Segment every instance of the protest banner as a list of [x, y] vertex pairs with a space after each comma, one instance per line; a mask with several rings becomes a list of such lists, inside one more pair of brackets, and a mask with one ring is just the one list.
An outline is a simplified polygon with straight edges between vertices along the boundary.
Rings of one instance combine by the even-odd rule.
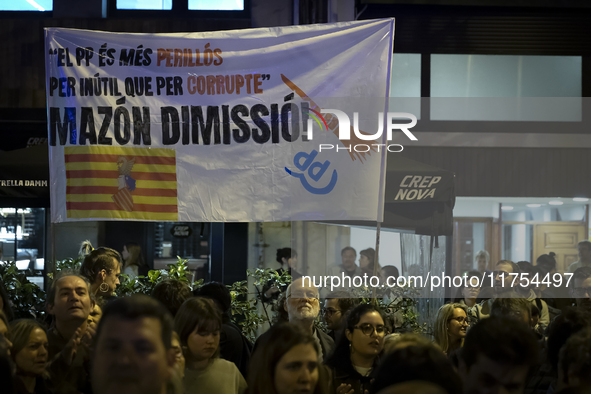
[[[86, 220], [213, 221], [358, 220], [382, 220], [382, 213], [387, 144], [392, 134], [387, 113], [394, 19], [200, 33], [150, 34], [114, 33], [58, 28], [46, 28], [46, 74], [50, 160], [51, 222]], [[369, 123], [351, 118], [351, 127], [338, 129], [344, 118], [336, 109], [335, 100], [346, 100], [363, 99], [366, 107], [372, 106]], [[379, 123], [385, 132], [375, 133]], [[377, 109], [372, 98], [381, 100]]]

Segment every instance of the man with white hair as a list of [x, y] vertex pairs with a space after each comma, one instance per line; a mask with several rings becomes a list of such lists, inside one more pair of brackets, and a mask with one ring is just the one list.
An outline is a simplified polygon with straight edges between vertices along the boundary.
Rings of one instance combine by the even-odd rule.
[[[304, 281], [302, 277], [291, 283], [286, 292], [287, 297], [285, 302], [284, 307], [288, 314], [290, 323], [299, 326], [307, 332], [309, 332], [313, 335], [320, 347], [319, 358], [326, 359], [332, 351], [334, 347], [334, 341], [329, 335], [314, 327], [314, 322], [318, 316], [320, 311], [319, 293], [317, 288], [308, 279]], [[261, 335], [255, 344], [255, 350], [260, 343], [265, 343], [266, 333]]]

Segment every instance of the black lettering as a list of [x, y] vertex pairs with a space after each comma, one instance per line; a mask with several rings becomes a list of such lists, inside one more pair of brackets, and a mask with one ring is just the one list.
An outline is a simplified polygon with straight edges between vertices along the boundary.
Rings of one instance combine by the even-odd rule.
[[239, 143], [243, 143], [247, 141], [250, 137], [250, 130], [248, 125], [245, 120], [240, 117], [240, 115], [244, 116], [248, 116], [249, 112], [247, 107], [243, 105], [237, 105], [232, 108], [231, 112], [231, 116], [232, 120], [238, 127], [238, 129], [233, 129], [233, 137], [235, 141]]
[[179, 120], [179, 115], [177, 109], [171, 106], [166, 107], [161, 107], [162, 135], [162, 140], [164, 145], [173, 145], [177, 143], [180, 137]]
[[279, 117], [278, 104], [271, 104], [271, 121], [272, 139], [272, 143], [279, 143]]
[[147, 106], [142, 107], [143, 119], [142, 118], [142, 113], [140, 113], [140, 107], [132, 107], [132, 111], [134, 126], [134, 136], [133, 145], [141, 145], [143, 139], [143, 145], [147, 146], [151, 145], [151, 133], [150, 112], [150, 108]]
[[[131, 137], [130, 134], [129, 113], [125, 108], [120, 106], [116, 108], [115, 112], [114, 127], [114, 135], [117, 143], [121, 145], [125, 145], [129, 142]], [[123, 133], [121, 133], [121, 115], [128, 117], [125, 119], [124, 117], [123, 126]]]
[[173, 80], [174, 82], [174, 95], [183, 95], [182, 82], [182, 78], [178, 76], [175, 76]]
[[60, 121], [60, 109], [57, 107], [50, 107], [50, 146], [56, 146], [56, 134], [58, 134], [60, 143], [61, 146], [66, 145], [68, 128], [70, 129], [70, 144], [75, 145], [77, 140], [76, 117], [76, 107], [66, 107], [64, 115], [63, 122]]
[[223, 144], [229, 145], [231, 142], [230, 123], [229, 106], [227, 105], [222, 105], [222, 115], [223, 137]]
[[82, 80], [84, 80], [84, 96], [93, 96], [94, 91], [93, 88], [93, 78], [81, 78], [81, 91], [82, 89]]
[[271, 133], [269, 126], [265, 120], [260, 117], [262, 116], [268, 116], [269, 112], [268, 108], [262, 104], [256, 104], [251, 108], [250, 112], [250, 116], [255, 124], [259, 127], [259, 129], [253, 128], [252, 131], [252, 137], [255, 142], [260, 144], [265, 143], [270, 139]]
[[119, 65], [121, 66], [125, 65], [126, 66], [133, 64], [134, 57], [135, 53], [135, 49], [130, 49], [128, 54], [127, 49], [122, 49], [121, 52], [119, 61]]
[[79, 141], [80, 145], [86, 145], [86, 142], [88, 139], [91, 145], [97, 145], [97, 140], [96, 131], [94, 121], [93, 112], [91, 107], [81, 107], [81, 120], [80, 139]]
[[188, 145], [190, 141], [190, 130], [189, 111], [189, 107], [187, 106], [182, 106], [181, 108], [182, 126], [182, 144], [184, 145]]
[[149, 48], [148, 48], [144, 50], [144, 53], [143, 66], [149, 66], [151, 63], [151, 59], [149, 55], [153, 54], [153, 50]]
[[98, 112], [100, 115], [104, 115], [103, 121], [99, 132], [98, 143], [102, 145], [112, 145], [112, 138], [106, 137], [112, 118], [112, 107], [98, 107]]
[[203, 115], [202, 106], [191, 106], [192, 134], [192, 144], [199, 144], [199, 130], [201, 130], [201, 136], [204, 145], [210, 145], [211, 141], [212, 127], [214, 134], [214, 144], [221, 144], [219, 113], [219, 106], [207, 106], [207, 118], [205, 121]]
[[[291, 103], [287, 103], [282, 106], [281, 115], [281, 123], [282, 135], [283, 139], [289, 142], [297, 140], [299, 137], [300, 130], [299, 129], [299, 110], [296, 104]], [[291, 134], [289, 128], [289, 123], [290, 113], [291, 115]]]

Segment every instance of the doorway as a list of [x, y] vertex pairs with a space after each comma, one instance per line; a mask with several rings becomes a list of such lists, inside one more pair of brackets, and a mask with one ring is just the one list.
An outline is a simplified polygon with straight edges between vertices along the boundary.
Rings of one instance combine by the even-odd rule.
[[563, 273], [567, 272], [569, 265], [578, 260], [578, 251], [577, 246], [578, 242], [585, 240], [585, 225], [581, 223], [563, 222], [554, 222], [552, 223], [534, 224], [533, 251], [533, 264], [536, 258], [543, 254], [548, 254], [554, 251], [557, 265], [556, 268], [558, 272]]

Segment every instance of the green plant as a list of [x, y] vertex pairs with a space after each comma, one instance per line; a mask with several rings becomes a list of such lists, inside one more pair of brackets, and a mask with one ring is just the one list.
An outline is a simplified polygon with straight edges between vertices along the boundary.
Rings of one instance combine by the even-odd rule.
[[5, 262], [0, 265], [0, 276], [4, 284], [11, 303], [15, 318], [35, 318], [41, 320], [45, 315], [45, 307], [46, 293], [37, 285], [29, 281], [26, 275], [26, 271], [19, 271], [15, 262]]
[[[271, 303], [264, 301], [263, 292], [274, 286], [283, 291], [291, 282], [291, 276], [285, 271], [259, 268], [247, 271], [247, 276], [254, 279], [254, 292], [249, 292], [248, 281], [239, 281], [228, 286], [232, 297], [231, 308], [231, 317], [233, 322], [241, 327], [243, 334], [253, 342], [256, 338], [257, 329], [265, 323], [272, 320]], [[426, 326], [418, 324], [418, 315], [415, 308], [419, 291], [410, 286], [392, 288], [385, 291], [381, 289], [377, 293], [378, 298], [374, 298], [377, 294], [367, 288], [355, 288], [351, 296], [360, 298], [362, 303], [371, 303], [383, 311], [388, 318], [399, 323], [397, 330], [426, 333]], [[43, 318], [45, 314], [45, 304], [46, 294], [40, 287], [26, 279], [26, 272], [18, 270], [14, 262], [7, 262], [0, 266], [0, 274], [12, 304], [16, 318]], [[203, 285], [203, 279], [189, 284], [187, 260], [179, 257], [175, 264], [169, 264], [166, 269], [149, 271], [147, 276], [130, 277], [122, 273], [117, 292], [118, 297], [134, 294], [151, 294], [156, 285], [165, 279], [174, 279], [186, 282], [193, 290]], [[76, 271], [80, 268], [81, 258], [71, 258], [55, 262], [56, 272], [67, 269]], [[319, 329], [327, 330], [322, 321], [318, 320], [316, 324]], [[258, 310], [259, 302], [262, 306], [262, 314]], [[47, 275], [53, 279], [52, 274]]]
[[229, 288], [232, 299], [231, 302], [231, 318], [234, 324], [240, 326], [244, 335], [251, 341], [255, 342], [258, 327], [259, 327], [269, 319], [259, 314], [256, 305], [258, 300], [249, 297], [247, 281], [240, 281], [227, 286]]
[[[59, 260], [55, 262], [55, 273], [65, 270], [73, 271], [78, 272], [82, 263], [83, 257], [80, 256], [76, 258], [68, 258], [63, 260]], [[48, 273], [47, 276], [51, 279], [53, 279], [53, 273]]]
[[188, 264], [187, 266], [188, 259], [183, 259], [177, 256], [178, 259], [176, 263], [167, 265], [167, 270], [163, 269], [159, 270], [150, 270], [147, 276], [139, 276], [132, 278], [125, 274], [121, 274], [120, 279], [120, 284], [117, 288], [116, 292], [118, 296], [125, 296], [133, 294], [143, 294], [150, 295], [157, 284], [167, 279], [172, 279], [179, 280], [188, 284], [192, 290], [193, 290], [199, 287], [203, 284], [203, 280], [201, 279], [190, 284], [187, 275]]
[[[257, 302], [262, 302], [262, 305], [265, 321], [271, 321], [270, 311], [271, 303], [269, 302], [265, 302], [264, 292], [273, 287], [274, 287], [281, 291], [285, 290], [292, 280], [291, 276], [287, 271], [283, 270], [279, 271], [267, 268], [267, 269], [257, 268], [253, 270], [247, 270], [247, 276], [254, 279], [255, 294], [253, 307], [256, 309]], [[247, 296], [248, 292], [247, 290], [243, 295]]]

